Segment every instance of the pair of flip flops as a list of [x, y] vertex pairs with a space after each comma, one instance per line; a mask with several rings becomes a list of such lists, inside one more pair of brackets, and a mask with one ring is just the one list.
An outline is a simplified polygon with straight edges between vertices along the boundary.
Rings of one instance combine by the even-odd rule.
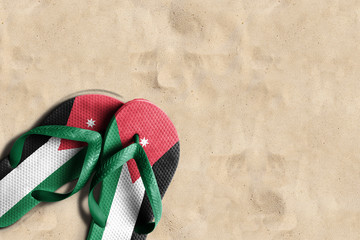
[[[88, 200], [90, 212], [93, 217], [87, 239], [130, 239], [134, 240], [143, 239], [155, 228], [160, 219], [162, 210], [161, 200], [171, 181], [177, 167], [179, 156], [179, 140], [175, 127], [165, 113], [153, 104], [146, 100], [138, 99], [124, 103], [110, 96], [92, 94], [78, 96], [62, 103], [51, 112], [39, 126], [22, 135], [13, 145], [9, 157], [0, 161], [0, 227], [6, 227], [14, 223], [39, 203], [43, 201], [48, 202], [60, 201], [74, 194], [83, 188], [87, 182], [91, 179], [90, 191]], [[55, 192], [58, 188], [77, 178], [76, 184], [72, 191], [64, 194]], [[98, 203], [94, 197], [93, 192], [98, 183], [102, 183]]]

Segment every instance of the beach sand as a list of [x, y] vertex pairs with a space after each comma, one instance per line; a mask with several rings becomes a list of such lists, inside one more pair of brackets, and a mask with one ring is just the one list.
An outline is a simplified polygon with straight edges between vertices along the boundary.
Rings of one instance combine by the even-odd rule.
[[[228, 239], [260, 240], [339, 239], [354, 240], [360, 237], [360, 49], [360, 1], [292, 0], [235, 1], [231, 0], [165, 1], [117, 0], [99, 1], [0, 0], [0, 145], [1, 159], [7, 155], [14, 139], [34, 126], [47, 111], [73, 94], [92, 89], [101, 89], [119, 94], [125, 102], [135, 98], [146, 98], [162, 108], [174, 123], [180, 136], [181, 156], [177, 172], [163, 200], [163, 216], [156, 230], [148, 236], [149, 240], [192, 239], [207, 240]], [[86, 199], [88, 188], [63, 202], [38, 205], [12, 226], [0, 230], [0, 239], [85, 239], [90, 221]]]

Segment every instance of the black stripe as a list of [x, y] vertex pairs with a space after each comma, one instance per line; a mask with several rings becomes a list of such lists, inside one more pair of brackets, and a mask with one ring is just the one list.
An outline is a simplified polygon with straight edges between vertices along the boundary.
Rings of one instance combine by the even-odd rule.
[[[71, 111], [75, 98], [72, 98], [62, 103], [53, 109], [44, 119], [38, 126], [49, 125], [66, 125], [71, 112]], [[48, 141], [51, 138], [49, 137], [37, 135], [30, 135], [25, 141], [25, 142], [21, 159], [20, 164], [33, 153]], [[11, 167], [7, 158], [0, 161], [0, 180], [14, 169]]]
[[[49, 125], [66, 125], [71, 112], [71, 111], [75, 98], [66, 101], [62, 103], [57, 107], [44, 119], [40, 125], [40, 126]], [[32, 135], [27, 138], [25, 142], [21, 160], [21, 162], [27, 158], [34, 152], [43, 145], [51, 138], [49, 137], [37, 135]]]
[[0, 161], [0, 180], [6, 176], [9, 172], [11, 172], [12, 169], [9, 162], [8, 158], [6, 158]]
[[[153, 165], [153, 169], [159, 188], [162, 199], [173, 177], [177, 167], [179, 159], [180, 153], [180, 149], [179, 142], [178, 142], [167, 152]], [[140, 210], [138, 218], [136, 224], [142, 224], [150, 222], [153, 218], [153, 214], [149, 200], [146, 194], [145, 194]], [[141, 235], [133, 232], [131, 240], [145, 240], [148, 235]]]

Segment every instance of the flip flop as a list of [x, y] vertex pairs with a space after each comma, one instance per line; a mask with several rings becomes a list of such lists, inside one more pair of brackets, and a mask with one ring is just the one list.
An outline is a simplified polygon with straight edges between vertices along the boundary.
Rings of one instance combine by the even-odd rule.
[[[89, 179], [97, 163], [101, 150], [102, 139], [100, 133], [104, 131], [115, 112], [124, 104], [116, 99], [105, 95], [91, 94], [78, 96], [64, 102], [55, 108], [42, 122], [39, 127], [33, 129], [23, 135], [16, 141], [11, 150], [9, 157], [0, 161], [0, 227], [6, 227], [14, 223], [34, 207], [41, 201], [57, 201], [67, 198], [81, 189]], [[63, 194], [53, 192], [66, 183], [78, 179], [75, 187], [71, 192]]]
[[[103, 240], [114, 239], [135, 240], [146, 239], [147, 234], [155, 228], [160, 219], [162, 210], [161, 201], [172, 179], [177, 167], [180, 153], [178, 136], [175, 127], [165, 113], [147, 100], [137, 99], [124, 104], [111, 120], [104, 138], [103, 149], [96, 172], [91, 182], [89, 198], [89, 208], [93, 218], [88, 235], [88, 240]], [[94, 199], [93, 192], [96, 185], [102, 182], [102, 187], [100, 193], [99, 203]], [[156, 222], [151, 222], [154, 216]]]

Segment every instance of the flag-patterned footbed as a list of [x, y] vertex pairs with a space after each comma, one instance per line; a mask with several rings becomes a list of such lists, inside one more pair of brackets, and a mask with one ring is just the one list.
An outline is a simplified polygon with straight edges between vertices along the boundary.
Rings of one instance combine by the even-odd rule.
[[[104, 139], [104, 145], [107, 145], [106, 141], [114, 142], [119, 141], [119, 145], [123, 148], [133, 143], [134, 135], [138, 134], [140, 138], [140, 143], [143, 147], [152, 166], [159, 188], [161, 196], [163, 197], [173, 177], [178, 164], [180, 152], [178, 135], [174, 126], [168, 117], [163, 111], [153, 104], [146, 100], [140, 99], [136, 99], [125, 104], [121, 107], [109, 125], [108, 132]], [[93, 222], [90, 228], [88, 239], [93, 240], [98, 239], [108, 240], [113, 239], [130, 240], [146, 239], [146, 235], [140, 235], [134, 232], [135, 223], [144, 223], [151, 222], [153, 218], [153, 213], [140, 176], [135, 161], [132, 159], [117, 172], [113, 173], [105, 178], [102, 184], [102, 188], [100, 194], [99, 206], [103, 209], [108, 216], [105, 228], [101, 228]], [[108, 149], [104, 148], [104, 156], [108, 155]], [[114, 125], [116, 129], [111, 129]]]
[[[26, 140], [24, 146], [20, 163], [14, 170], [10, 165], [8, 158], [0, 160], [0, 227], [5, 227], [14, 223], [40, 202], [31, 197], [32, 190], [43, 190], [54, 191], [77, 176], [83, 164], [79, 162], [69, 160], [84, 147], [84, 143], [49, 137], [37, 135], [31, 135]], [[68, 100], [55, 107], [47, 117], [45, 117], [40, 126], [51, 125], [64, 125], [97, 131], [103, 133], [115, 112], [121, 107], [123, 103], [116, 99], [108, 96], [95, 94], [82, 95]]]

